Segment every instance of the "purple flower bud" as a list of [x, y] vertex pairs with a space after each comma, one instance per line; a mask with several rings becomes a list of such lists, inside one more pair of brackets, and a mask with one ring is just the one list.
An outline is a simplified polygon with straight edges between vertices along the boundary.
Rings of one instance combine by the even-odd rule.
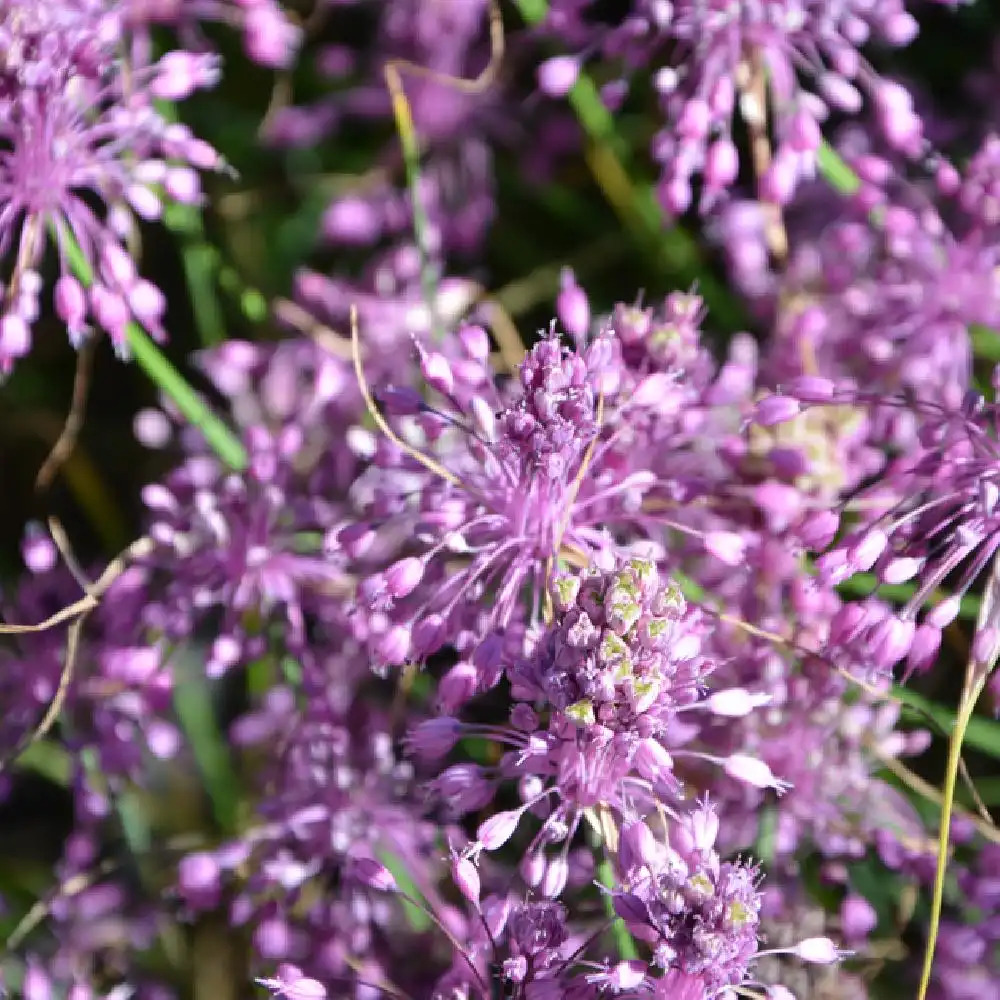
[[833, 941], [825, 937], [811, 937], [800, 942], [789, 952], [804, 961], [815, 964], [831, 964], [843, 958], [845, 953], [837, 949]]
[[289, 956], [291, 948], [291, 935], [288, 923], [281, 918], [275, 916], [263, 920], [254, 931], [253, 938], [254, 947], [261, 957], [269, 961], [281, 960]]
[[496, 813], [481, 824], [477, 831], [477, 842], [487, 851], [492, 851], [501, 847], [508, 841], [515, 831], [523, 814], [523, 808]]
[[648, 920], [649, 914], [646, 904], [632, 894], [616, 893], [613, 897], [613, 902], [615, 913], [632, 927], [643, 924]]
[[557, 298], [556, 309], [558, 318], [567, 332], [574, 336], [581, 337], [585, 335], [589, 329], [591, 316], [589, 302], [585, 293], [577, 283], [570, 269], [563, 269], [561, 283], [561, 289]]
[[899, 557], [890, 560], [881, 571], [880, 576], [884, 583], [891, 584], [900, 584], [912, 579], [919, 573], [925, 563], [925, 559], [912, 557]]
[[540, 889], [541, 893], [545, 898], [554, 899], [561, 895], [567, 883], [569, 868], [567, 857], [560, 853], [548, 864]]
[[857, 88], [838, 73], [827, 72], [821, 75], [818, 80], [819, 90], [834, 109], [855, 115], [861, 109], [863, 102], [862, 97]]
[[795, 399], [787, 396], [771, 395], [759, 401], [756, 406], [754, 416], [755, 421], [762, 426], [769, 427], [788, 421], [797, 415], [801, 410], [800, 403]]
[[487, 680], [499, 675], [503, 656], [503, 641], [501, 637], [495, 634], [491, 634], [484, 639], [474, 651], [472, 661], [480, 675], [484, 686], [493, 686]]
[[908, 653], [916, 629], [915, 622], [890, 615], [876, 627], [873, 633], [871, 654], [874, 665], [884, 670], [890, 669]]
[[634, 406], [645, 408], [655, 408], [661, 406], [665, 399], [670, 399], [676, 395], [677, 378], [674, 374], [666, 372], [657, 372], [643, 378], [636, 387], [630, 400]]
[[795, 160], [785, 150], [781, 148], [761, 177], [759, 183], [759, 191], [760, 197], [764, 202], [781, 206], [787, 205], [792, 199], [798, 179], [798, 168]]
[[704, 139], [708, 134], [711, 124], [711, 112], [708, 104], [700, 98], [694, 98], [686, 102], [677, 122], [676, 128], [679, 135], [691, 139]]
[[181, 892], [188, 903], [200, 909], [209, 909], [217, 905], [221, 891], [220, 869], [216, 859], [208, 852], [195, 852], [183, 858], [178, 867], [178, 884]]
[[893, 147], [909, 155], [914, 155], [918, 152], [923, 130], [922, 122], [913, 109], [912, 97], [906, 89], [893, 81], [881, 80], [877, 85], [874, 96], [877, 115], [884, 134]]
[[391, 665], [400, 665], [406, 661], [410, 648], [410, 629], [404, 625], [396, 625], [391, 628], [378, 639], [377, 648], [378, 654], [384, 663]]
[[395, 878], [385, 865], [373, 858], [362, 856], [351, 858], [349, 868], [351, 876], [371, 888], [381, 891], [396, 892], [399, 888]]
[[362, 523], [352, 524], [340, 530], [335, 536], [335, 546], [341, 548], [353, 559], [361, 559], [370, 548], [376, 537], [375, 533], [368, 524]]
[[753, 693], [742, 688], [732, 688], [713, 693], [705, 701], [706, 707], [714, 714], [725, 717], [739, 718], [747, 715], [756, 708], [769, 704], [773, 698], [770, 694], [762, 693]]
[[441, 615], [434, 613], [422, 619], [415, 624], [412, 631], [412, 646], [414, 654], [420, 658], [425, 658], [438, 651], [443, 645], [447, 637], [447, 624]]
[[7, 313], [0, 320], [0, 360], [15, 359], [25, 356], [30, 351], [31, 341], [31, 335], [28, 325], [22, 317], [15, 313]]
[[878, 922], [877, 914], [871, 904], [864, 897], [851, 893], [843, 900], [840, 910], [841, 927], [845, 937], [849, 940], [855, 942], [863, 941], [876, 926]]
[[410, 731], [406, 741], [409, 750], [424, 759], [433, 759], [443, 757], [455, 746], [463, 731], [462, 724], [453, 718], [443, 716], [425, 720]]
[[802, 402], [818, 403], [831, 400], [835, 392], [835, 383], [831, 380], [820, 376], [804, 375], [793, 379], [788, 383], [784, 385], [784, 391], [790, 396]]
[[451, 876], [454, 883], [464, 897], [473, 904], [478, 904], [481, 890], [481, 883], [478, 870], [475, 865], [470, 859], [460, 856], [455, 856], [452, 861], [451, 868]]
[[468, 702], [478, 692], [478, 673], [474, 665], [468, 661], [460, 661], [443, 676], [438, 685], [437, 694], [438, 705], [443, 712], [456, 712]]
[[819, 510], [807, 514], [800, 523], [798, 530], [798, 536], [806, 547], [814, 551], [821, 551], [829, 545], [835, 536], [839, 525], [839, 518], [833, 511]]
[[335, 242], [356, 246], [366, 246], [375, 242], [381, 236], [383, 225], [382, 218], [369, 201], [358, 197], [346, 197], [333, 202], [328, 208], [323, 216], [322, 227], [324, 235]]
[[892, 12], [882, 25], [882, 30], [887, 41], [893, 46], [902, 47], [908, 45], [917, 35], [919, 31], [919, 24], [912, 15], [905, 11]]
[[86, 299], [83, 287], [75, 277], [68, 275], [63, 275], [56, 282], [54, 289], [54, 302], [57, 314], [71, 331], [82, 332], [84, 328], [86, 316]]
[[741, 536], [735, 532], [720, 530], [708, 532], [704, 537], [703, 542], [705, 550], [727, 566], [738, 566], [743, 562], [745, 553], [745, 545]]
[[52, 994], [52, 984], [50, 978], [34, 961], [28, 963], [24, 975], [21, 990], [24, 1000], [51, 1000]]
[[906, 669], [908, 674], [925, 670], [932, 665], [940, 648], [941, 640], [941, 628], [925, 622], [917, 628], [912, 641], [908, 655]]
[[537, 888], [545, 874], [546, 868], [546, 858], [542, 850], [535, 850], [525, 855], [518, 867], [521, 877], [527, 885], [533, 888]]
[[423, 411], [426, 405], [418, 392], [410, 387], [401, 387], [389, 386], [378, 390], [375, 395], [378, 401], [387, 414], [397, 416], [414, 415]]
[[445, 395], [450, 395], [454, 389], [454, 376], [448, 360], [441, 354], [436, 352], [428, 353], [422, 353], [421, 360], [421, 369], [423, 376], [429, 385]]
[[673, 775], [673, 759], [659, 741], [651, 738], [647, 738], [641, 741], [637, 748], [634, 760], [636, 768], [642, 777], [654, 782], [660, 781], [666, 776]]
[[873, 528], [856, 540], [847, 550], [848, 563], [854, 572], [865, 572], [871, 569], [887, 547], [888, 539], [884, 531], [878, 528]]
[[708, 149], [704, 174], [705, 182], [710, 187], [722, 191], [734, 182], [739, 172], [739, 156], [735, 145], [728, 137], [722, 137], [714, 142]]
[[25, 529], [25, 534], [21, 544], [22, 557], [26, 566], [32, 573], [39, 574], [51, 571], [57, 563], [58, 551], [55, 544], [39, 523], [35, 522], [29, 522]]
[[664, 854], [664, 848], [656, 839], [644, 821], [630, 823], [621, 830], [618, 861], [621, 868], [627, 871], [632, 868], [647, 867], [653, 869], [658, 867]]
[[814, 116], [801, 108], [794, 112], [788, 124], [786, 138], [791, 149], [798, 153], [814, 153], [822, 143], [822, 134]]
[[471, 360], [484, 364], [488, 361], [490, 352], [490, 339], [488, 334], [482, 326], [474, 324], [463, 324], [459, 329], [457, 335], [463, 349]]
[[392, 596], [397, 599], [403, 598], [410, 594], [420, 582], [423, 576], [424, 568], [422, 561], [414, 557], [407, 557], [392, 564], [385, 572], [385, 581], [387, 589]]
[[787, 783], [775, 777], [769, 766], [763, 760], [744, 754], [733, 754], [724, 760], [723, 766], [725, 773], [739, 781], [757, 788], [772, 788], [781, 791], [788, 787]]
[[537, 74], [538, 84], [541, 91], [550, 97], [557, 98], [565, 97], [575, 85], [580, 73], [580, 62], [573, 56], [556, 56], [543, 61], [538, 68]]

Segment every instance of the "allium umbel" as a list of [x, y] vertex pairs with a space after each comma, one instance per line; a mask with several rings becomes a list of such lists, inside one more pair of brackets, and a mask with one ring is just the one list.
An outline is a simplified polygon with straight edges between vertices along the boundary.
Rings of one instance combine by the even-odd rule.
[[622, 559], [611, 573], [593, 568], [579, 575], [561, 575], [552, 583], [557, 619], [523, 667], [514, 669], [511, 692], [524, 700], [540, 691], [551, 706], [581, 725], [600, 725], [613, 730], [636, 730], [642, 715], [647, 736], [662, 728], [677, 707], [695, 702], [711, 666], [701, 654], [700, 618], [690, 610], [675, 583], [661, 584], [655, 565], [647, 559]]
[[[893, 147], [913, 157], [923, 152], [922, 126], [907, 91], [896, 83], [878, 77], [859, 49], [869, 41], [904, 47], [917, 35], [918, 25], [901, 0], [854, 0], [832, 4], [824, 0], [775, 0], [732, 3], [715, 0], [633, 0], [631, 11], [617, 29], [596, 28], [582, 20], [579, 10], [590, 5], [584, 3], [556, 4], [560, 13], [550, 15], [551, 26], [560, 37], [576, 35], [623, 65], [622, 79], [605, 88], [606, 99], [620, 104], [627, 89], [626, 73], [647, 66], [667, 124], [653, 139], [653, 157], [663, 165], [659, 197], [670, 213], [683, 213], [693, 204], [693, 180], [701, 175], [700, 211], [711, 210], [740, 176], [743, 158], [734, 141], [734, 116], [742, 117], [754, 145], [753, 163], [762, 200], [780, 205], [788, 203], [800, 181], [813, 177], [822, 138], [820, 127], [832, 114], [856, 114], [869, 95], [882, 133]], [[774, 151], [761, 156], [760, 137], [775, 136]], [[549, 63], [543, 82], [553, 74]]]
[[[154, 104], [155, 99], [181, 99], [218, 80], [216, 57], [174, 50], [152, 64], [129, 36], [126, 5], [121, 2], [57, 2], [49, 4], [11, 0], [0, 29], [0, 257], [12, 261], [0, 313], [0, 369], [6, 371], [31, 349], [31, 329], [39, 315], [42, 280], [38, 272], [50, 241], [56, 248], [60, 276], [54, 288], [54, 307], [75, 346], [88, 333], [90, 321], [108, 332], [118, 353], [126, 353], [126, 325], [135, 318], [160, 338], [166, 302], [157, 285], [139, 276], [127, 246], [139, 220], [159, 219], [166, 199], [192, 204], [202, 197], [197, 170], [218, 169], [222, 160], [210, 145], [194, 137], [185, 125], [168, 123]], [[85, 269], [92, 286], [85, 291], [80, 275]]]

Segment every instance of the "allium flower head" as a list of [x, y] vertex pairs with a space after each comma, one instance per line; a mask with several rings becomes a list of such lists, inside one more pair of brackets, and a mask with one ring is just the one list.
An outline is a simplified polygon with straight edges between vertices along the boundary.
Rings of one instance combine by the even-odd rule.
[[[528, 586], [535, 620], [541, 612], [546, 571], [566, 543], [586, 552], [600, 534], [594, 529], [606, 507], [628, 484], [604, 486], [607, 502], [590, 480], [588, 450], [598, 438], [598, 400], [614, 358], [612, 337], [602, 336], [583, 352], [568, 350], [553, 335], [535, 346], [519, 367], [517, 388], [510, 394], [499, 393], [485, 364], [488, 348], [484, 330], [470, 327], [459, 333], [460, 352], [454, 358], [422, 352], [423, 375], [451, 403], [451, 413], [399, 394], [385, 396], [388, 404], [412, 413], [434, 447], [430, 454], [442, 469], [393, 472], [376, 466], [355, 485], [359, 498], [368, 493], [366, 521], [346, 526], [339, 537], [346, 551], [367, 531], [366, 552], [384, 559], [402, 544], [422, 543], [417, 550], [378, 573], [369, 573], [359, 589], [360, 601], [384, 619], [371, 619], [373, 651], [382, 662], [399, 662], [411, 653], [421, 659], [469, 629], [473, 643], [492, 628], [504, 628], [517, 616], [523, 589]], [[388, 651], [382, 640], [394, 629], [406, 629], [405, 641]], [[496, 591], [494, 601], [480, 600], [488, 583]], [[464, 557], [464, 567], [445, 570]], [[363, 575], [367, 559], [360, 559], [358, 572]]]
[[189, 637], [208, 617], [222, 611], [222, 629], [215, 641], [207, 670], [217, 676], [260, 649], [262, 625], [274, 614], [287, 626], [285, 641], [298, 650], [305, 637], [307, 592], [345, 593], [339, 569], [319, 555], [317, 545], [302, 547], [298, 541], [304, 533], [316, 538], [326, 523], [325, 506], [318, 498], [306, 497], [291, 465], [290, 452], [296, 452], [302, 439], [289, 428], [272, 436], [259, 426], [247, 435], [251, 454], [250, 470], [243, 476], [227, 474], [215, 457], [194, 455], [173, 471], [164, 484], [149, 485], [142, 494], [150, 515], [149, 534], [157, 544], [149, 567], [165, 574], [165, 584], [159, 600], [150, 601], [143, 616], [147, 624], [176, 638]]
[[667, 843], [658, 842], [644, 820], [626, 826], [622, 832], [622, 887], [613, 895], [615, 909], [635, 936], [652, 944], [654, 963], [667, 972], [675, 972], [698, 981], [707, 996], [725, 987], [743, 984], [758, 948], [761, 897], [756, 888], [760, 876], [755, 866], [738, 862], [722, 862], [714, 848], [720, 820], [708, 805], [684, 815], [672, 829]]
[[[654, 139], [653, 154], [663, 166], [660, 195], [669, 212], [684, 213], [692, 202], [692, 178], [702, 175], [701, 210], [710, 210], [738, 177], [742, 159], [733, 140], [733, 116], [738, 112], [752, 132], [776, 136], [775, 154], [759, 179], [764, 200], [786, 204], [800, 180], [812, 176], [821, 139], [820, 124], [832, 113], [856, 113], [863, 104], [862, 91], [872, 98], [881, 128], [891, 145], [912, 156], [922, 152], [922, 128], [908, 93], [900, 85], [880, 79], [858, 50], [870, 40], [897, 46], [907, 45], [917, 33], [917, 24], [900, 0], [872, 4], [866, 0], [853, 0], [832, 4], [824, 0], [764, 0], [734, 3], [727, 0], [634, 0], [630, 14], [617, 29], [603, 31], [582, 25], [579, 10], [589, 4], [560, 4], [550, 23], [561, 38], [574, 33], [601, 47], [606, 57], [621, 59], [627, 72], [648, 65], [668, 124]], [[775, 120], [766, 120], [770, 108]]]
[[525, 697], [538, 688], [551, 706], [583, 725], [598, 724], [614, 730], [633, 730], [642, 714], [660, 717], [654, 726], [662, 725], [672, 710], [697, 700], [699, 686], [712, 667], [700, 654], [699, 615], [690, 612], [676, 584], [661, 585], [654, 562], [638, 558], [622, 558], [611, 573], [592, 568], [581, 575], [561, 575], [553, 583], [557, 619], [530, 656], [525, 674], [518, 671], [513, 674], [515, 696]]
[[[385, 409], [398, 430], [352, 490], [362, 516], [345, 525], [337, 539], [360, 583], [358, 604], [370, 612], [358, 625], [366, 630], [377, 666], [422, 659], [449, 643], [466, 656], [490, 630], [541, 623], [547, 583], [558, 558], [580, 566], [626, 533], [643, 538], [666, 526], [686, 536], [689, 545], [732, 566], [741, 558], [743, 539], [704, 507], [684, 503], [707, 493], [713, 462], [700, 436], [711, 428], [711, 401], [729, 402], [735, 373], [725, 368], [713, 386], [703, 350], [696, 348], [692, 317], [699, 300], [676, 303], [676, 325], [668, 309], [618, 315], [628, 343], [611, 327], [588, 338], [578, 333], [575, 350], [562, 345], [553, 330], [529, 351], [517, 369], [517, 380], [505, 385], [490, 371], [488, 339], [483, 329], [465, 325], [441, 352], [419, 348], [424, 379], [444, 401], [425, 402], [413, 389], [391, 386], [381, 392]], [[676, 330], [680, 351], [652, 352], [653, 334]], [[734, 432], [740, 416], [727, 408], [724, 418]]]
[[[878, 666], [886, 670], [908, 654], [911, 668], [928, 666], [938, 649], [941, 629], [957, 616], [960, 599], [991, 563], [1000, 545], [1000, 485], [997, 480], [1000, 463], [1000, 407], [970, 393], [958, 411], [927, 402], [921, 405], [920, 446], [912, 453], [900, 457], [888, 468], [883, 481], [869, 491], [871, 502], [867, 517], [817, 563], [824, 577], [835, 584], [857, 572], [872, 570], [887, 584], [917, 580], [917, 589], [897, 617], [868, 604], [869, 616], [859, 607], [852, 623], [844, 619], [842, 633], [849, 636], [864, 631]], [[927, 597], [951, 574], [958, 574], [948, 598], [926, 613], [919, 629], [914, 623]], [[978, 633], [988, 647], [995, 627], [991, 624]], [[991, 654], [985, 647], [979, 654], [985, 663]]]
[[[38, 316], [41, 281], [37, 271], [50, 238], [57, 248], [60, 272], [54, 291], [54, 306], [74, 345], [87, 333], [88, 318], [108, 332], [118, 352], [125, 352], [126, 325], [135, 317], [160, 337], [166, 301], [157, 286], [139, 276], [126, 246], [137, 218], [159, 219], [165, 197], [190, 204], [200, 200], [199, 169], [216, 169], [222, 163], [217, 153], [182, 125], [168, 123], [154, 107], [154, 98], [181, 99], [197, 88], [214, 84], [218, 75], [216, 58], [177, 50], [152, 63], [144, 58], [141, 46], [131, 46], [121, 3], [90, 0], [49, 4], [10, 0], [0, 32], [0, 254], [13, 262], [0, 316], [0, 368], [6, 370], [30, 349], [30, 330]], [[94, 280], [88, 293], [70, 272], [70, 238], [77, 245]]]

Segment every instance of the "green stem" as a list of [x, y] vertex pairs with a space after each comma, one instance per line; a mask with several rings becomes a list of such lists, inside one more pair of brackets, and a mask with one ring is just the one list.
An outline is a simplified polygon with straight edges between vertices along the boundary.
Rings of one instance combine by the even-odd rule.
[[861, 180], [854, 171], [829, 143], [823, 140], [817, 153], [817, 165], [820, 172], [829, 184], [838, 192], [845, 195], [853, 195], [860, 189]]
[[935, 879], [933, 889], [928, 935], [917, 1000], [925, 1000], [929, 987], [939, 930], [950, 841], [950, 830], [962, 745], [977, 699], [985, 684], [985, 676], [971, 690], [966, 692], [960, 704], [955, 726], [950, 739], [946, 771], [943, 785]]
[[420, 189], [421, 172], [419, 143], [409, 103], [406, 97], [399, 66], [391, 62], [385, 69], [385, 79], [390, 92], [393, 111], [402, 150], [405, 170], [413, 217], [414, 234], [420, 258], [420, 268], [422, 291], [426, 306], [430, 314], [432, 335], [437, 341], [443, 334], [437, 313], [438, 276], [428, 250], [429, 222]]
[[[239, 472], [246, 467], [248, 459], [244, 446], [228, 427], [211, 410], [157, 347], [147, 333], [136, 322], [129, 322], [126, 331], [128, 344], [136, 361], [149, 377], [176, 406], [185, 419], [200, 430], [209, 446], [221, 461]], [[68, 232], [64, 230], [61, 241], [73, 271], [81, 282], [88, 287], [93, 283], [93, 271], [86, 257]]]
[[174, 204], [167, 207], [164, 218], [165, 223], [178, 237], [181, 260], [190, 297], [195, 324], [203, 346], [213, 346], [221, 343], [226, 339], [224, 318], [214, 288], [214, 278], [219, 268], [219, 253], [206, 239], [201, 213], [189, 205]]
[[612, 897], [610, 893], [615, 887], [615, 881], [611, 862], [605, 857], [597, 866], [597, 874], [599, 882], [608, 889], [609, 893], [602, 893], [604, 908], [609, 919], [613, 921], [611, 931], [618, 950], [619, 958], [623, 960], [630, 960], [638, 958], [639, 953], [635, 942], [623, 921], [615, 911]]

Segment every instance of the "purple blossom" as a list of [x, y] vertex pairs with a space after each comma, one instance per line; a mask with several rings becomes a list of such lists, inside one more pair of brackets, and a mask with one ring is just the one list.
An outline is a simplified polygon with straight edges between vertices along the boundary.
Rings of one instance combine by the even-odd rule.
[[710, 211], [739, 177], [742, 157], [733, 140], [733, 117], [738, 113], [753, 134], [775, 133], [775, 149], [765, 162], [754, 154], [761, 200], [784, 206], [800, 182], [813, 176], [821, 138], [820, 125], [832, 113], [858, 113], [866, 93], [872, 102], [881, 131], [891, 146], [914, 158], [923, 152], [922, 126], [906, 89], [877, 75], [859, 51], [869, 41], [903, 47], [917, 35], [918, 24], [900, 0], [874, 6], [865, 2], [845, 2], [832, 9], [824, 2], [731, 4], [685, 0], [671, 4], [650, 0], [636, 0], [618, 28], [603, 29], [581, 22], [588, 3], [552, 3], [547, 23], [557, 38], [577, 37], [622, 70], [616, 100], [620, 102], [632, 73], [649, 68], [660, 107], [668, 124], [653, 138], [653, 156], [662, 166], [659, 197], [670, 214], [684, 213], [693, 202], [692, 179], [702, 177], [699, 211]]
[[525, 661], [510, 672], [513, 696], [527, 701], [538, 695], [582, 726], [597, 725], [620, 731], [642, 730], [649, 736], [664, 728], [675, 711], [698, 700], [702, 686], [713, 665], [701, 655], [702, 626], [697, 613], [690, 613], [676, 584], [661, 585], [653, 562], [635, 558], [621, 561], [610, 574], [594, 568], [578, 576], [561, 575], [553, 581], [557, 620]]
[[[961, 409], [955, 410], [926, 403], [921, 407], [920, 448], [892, 462], [879, 486], [870, 490], [867, 515], [842, 541], [817, 561], [825, 578], [836, 583], [857, 572], [873, 568], [880, 579], [897, 583], [916, 578], [918, 588], [897, 616], [877, 613], [845, 625], [851, 638], [864, 630], [885, 649], [875, 664], [886, 670], [910, 652], [910, 669], [927, 667], [936, 652], [941, 629], [957, 616], [960, 599], [988, 567], [1000, 545], [1000, 521], [996, 512], [998, 452], [999, 407], [970, 394]], [[920, 633], [912, 626], [927, 598], [945, 579], [958, 573], [949, 598], [924, 614]]]
[[695, 980], [701, 988], [700, 995], [712, 995], [724, 987], [742, 985], [757, 951], [761, 898], [757, 888], [759, 874], [755, 866], [721, 861], [713, 846], [720, 821], [708, 806], [684, 815], [671, 830], [668, 842], [658, 842], [645, 822], [638, 821], [623, 827], [620, 860], [622, 887], [613, 896], [615, 908], [634, 936], [652, 945], [654, 963], [669, 977]]
[[[0, 222], [0, 253], [14, 260], [0, 320], [0, 368], [6, 371], [31, 349], [31, 330], [39, 316], [42, 281], [39, 271], [47, 244], [52, 240], [58, 253], [60, 276], [54, 288], [54, 305], [75, 346], [88, 333], [88, 319], [108, 332], [118, 353], [127, 354], [126, 327], [135, 318], [162, 340], [166, 302], [160, 289], [139, 275], [127, 247], [139, 219], [159, 219], [166, 199], [194, 205], [202, 198], [197, 171], [221, 167], [220, 155], [183, 125], [167, 123], [153, 104], [155, 98], [179, 99], [218, 80], [216, 58], [175, 49], [154, 63], [144, 58], [141, 46], [131, 47], [123, 4], [87, 2], [40, 5], [18, 1], [0, 36], [0, 111], [0, 198], [5, 206]], [[86, 293], [71, 266], [70, 239], [76, 244], [94, 278]]]

